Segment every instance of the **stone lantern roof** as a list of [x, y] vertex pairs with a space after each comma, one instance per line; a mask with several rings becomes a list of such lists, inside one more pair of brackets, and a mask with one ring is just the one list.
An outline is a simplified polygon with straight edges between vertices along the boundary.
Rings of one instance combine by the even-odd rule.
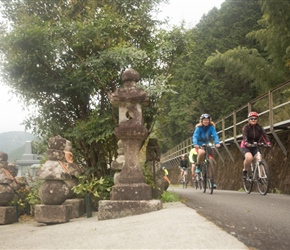
[[143, 106], [148, 106], [150, 102], [148, 94], [141, 88], [136, 87], [136, 83], [141, 79], [140, 74], [136, 71], [131, 68], [124, 71], [121, 78], [123, 83], [122, 87], [118, 89], [109, 96], [111, 102], [114, 107], [117, 107], [122, 106], [122, 103], [137, 103], [142, 105]]

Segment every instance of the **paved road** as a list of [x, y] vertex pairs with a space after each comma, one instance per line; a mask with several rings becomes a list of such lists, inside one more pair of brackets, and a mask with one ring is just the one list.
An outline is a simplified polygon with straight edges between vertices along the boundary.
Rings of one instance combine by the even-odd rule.
[[169, 190], [177, 193], [183, 197], [185, 204], [194, 209], [200, 214], [216, 224], [251, 248], [265, 250], [280, 249], [278, 250], [290, 249], [290, 214], [289, 210], [290, 204], [290, 195], [269, 194], [263, 196], [256, 192], [249, 194], [242, 192], [230, 191], [214, 190], [213, 195], [203, 193], [199, 190], [196, 190], [191, 187], [184, 189], [180, 187], [171, 187]]
[[195, 210], [188, 207], [180, 202], [163, 204], [163, 209], [154, 212], [116, 219], [98, 221], [97, 212], [90, 218], [83, 217], [74, 219], [67, 223], [46, 226], [35, 222], [17, 223], [0, 226], [0, 250], [9, 249], [237, 249], [244, 250], [248, 248], [233, 236], [229, 234], [213, 223], [198, 214]]

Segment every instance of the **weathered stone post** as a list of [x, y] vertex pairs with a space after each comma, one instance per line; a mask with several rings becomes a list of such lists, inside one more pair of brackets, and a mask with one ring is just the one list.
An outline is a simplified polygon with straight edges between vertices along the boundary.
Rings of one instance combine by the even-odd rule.
[[111, 197], [111, 201], [99, 201], [99, 220], [123, 217], [136, 214], [140, 214], [161, 209], [162, 205], [161, 201], [157, 200], [152, 200], [152, 190], [150, 186], [145, 183], [145, 179], [140, 165], [139, 154], [142, 142], [147, 136], [148, 132], [144, 125], [142, 113], [142, 106], [149, 105], [149, 95], [141, 88], [137, 88], [136, 84], [140, 79], [140, 74], [133, 69], [127, 69], [122, 75], [123, 86], [110, 95], [110, 99], [114, 107], [119, 107], [119, 126], [115, 130], [115, 134], [122, 142], [124, 153], [124, 161], [122, 169], [118, 176], [118, 180], [112, 188]]

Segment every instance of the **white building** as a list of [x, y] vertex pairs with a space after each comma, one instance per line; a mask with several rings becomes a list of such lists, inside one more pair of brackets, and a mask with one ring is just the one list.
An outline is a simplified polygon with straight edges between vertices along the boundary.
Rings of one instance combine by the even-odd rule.
[[39, 156], [36, 154], [32, 154], [32, 142], [30, 141], [26, 141], [25, 147], [25, 151], [20, 160], [16, 160], [16, 165], [18, 169], [18, 173], [17, 176], [25, 176], [25, 174], [29, 172], [31, 176], [35, 176], [35, 174], [37, 170], [40, 165]]

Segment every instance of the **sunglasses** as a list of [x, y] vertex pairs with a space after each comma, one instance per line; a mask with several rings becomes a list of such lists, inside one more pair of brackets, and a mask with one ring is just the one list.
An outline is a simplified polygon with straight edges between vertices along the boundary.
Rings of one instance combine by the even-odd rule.
[[254, 118], [252, 117], [250, 118], [249, 119], [249, 120], [254, 121], [258, 120], [258, 118]]

